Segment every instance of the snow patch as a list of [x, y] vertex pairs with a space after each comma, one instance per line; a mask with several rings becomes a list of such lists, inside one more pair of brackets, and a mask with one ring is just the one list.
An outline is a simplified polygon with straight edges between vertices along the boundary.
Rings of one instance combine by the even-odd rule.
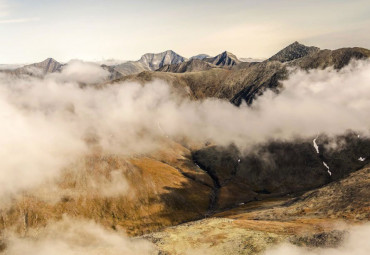
[[361, 157], [359, 158], [358, 159], [358, 160], [363, 162], [364, 160], [365, 162], [366, 158]]
[[328, 173], [331, 177], [332, 174], [329, 167], [326, 163], [327, 162], [323, 162], [323, 165], [328, 169]]
[[313, 141], [313, 145], [317, 153], [319, 154], [319, 148], [316, 142], [316, 141], [318, 137], [316, 137]]

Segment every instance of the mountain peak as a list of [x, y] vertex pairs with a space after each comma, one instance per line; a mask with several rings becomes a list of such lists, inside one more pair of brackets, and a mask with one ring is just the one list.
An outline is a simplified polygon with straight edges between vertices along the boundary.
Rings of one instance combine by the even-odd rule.
[[55, 72], [59, 70], [62, 66], [63, 65], [54, 59], [52, 58], [48, 58], [43, 61], [38, 63], [33, 64], [30, 66], [36, 67], [42, 69], [44, 74], [49, 73]]
[[48, 58], [43, 61], [42, 62], [48, 61], [49, 62], [50, 61], [55, 62], [59, 62], [57, 61], [53, 58]]
[[238, 58], [232, 53], [228, 51], [224, 51], [224, 52], [220, 54], [225, 57], [230, 57], [236, 60], [238, 60]]
[[176, 54], [179, 55], [177, 53], [172, 50], [166, 50], [165, 52], [168, 54]]
[[186, 61], [186, 58], [183, 57], [172, 50], [168, 50], [160, 53], [147, 53], [142, 56], [139, 61], [142, 64], [149, 70], [156, 70], [164, 66], [164, 65], [173, 64], [177, 64]]
[[167, 50], [162, 52], [156, 53], [147, 53], [143, 55], [142, 56], [140, 59], [144, 59], [150, 57], [162, 56], [169, 55], [174, 55], [181, 56], [172, 50]]
[[53, 65], [61, 65], [60, 62], [59, 62], [52, 58], [48, 58], [43, 61], [38, 63], [39, 64], [44, 64], [48, 65], [46, 64]]
[[234, 55], [232, 53], [228, 51], [225, 51], [220, 54], [231, 55], [229, 54]]
[[147, 53], [141, 56], [140, 60], [134, 61], [130, 61], [114, 66], [115, 70], [124, 75], [139, 73], [143, 71], [154, 71], [166, 65], [177, 64], [184, 62], [186, 59], [172, 50], [168, 50], [158, 53]]
[[282, 62], [286, 62], [303, 57], [310, 54], [317, 52], [320, 50], [318, 47], [310, 46], [306, 46], [302, 44], [301, 44], [297, 41], [294, 42], [283, 49], [281, 50], [270, 58], [268, 59], [270, 60], [274, 60]]
[[210, 63], [218, 66], [227, 67], [231, 67], [240, 63], [241, 62], [235, 55], [230, 52], [226, 51], [225, 51], [220, 54], [214, 57], [209, 58], [205, 58], [204, 60]]

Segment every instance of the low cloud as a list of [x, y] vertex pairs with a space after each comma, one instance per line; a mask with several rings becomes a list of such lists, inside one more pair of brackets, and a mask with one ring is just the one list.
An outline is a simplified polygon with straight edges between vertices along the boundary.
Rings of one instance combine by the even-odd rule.
[[12, 233], [6, 233], [6, 249], [3, 254], [10, 255], [20, 255], [24, 254], [35, 255], [76, 255], [80, 254], [99, 255], [134, 255], [139, 254], [144, 255], [155, 254], [155, 248], [149, 241], [136, 239], [136, 240], [128, 238], [125, 234], [103, 228], [92, 221], [78, 220], [65, 217], [61, 221], [55, 222], [51, 221], [46, 227], [38, 229], [31, 229], [26, 237], [20, 237], [16, 234]]
[[284, 88], [279, 95], [269, 91], [255, 101], [253, 108], [245, 105], [237, 107], [224, 100], [216, 99], [208, 99], [201, 101], [193, 101], [176, 94], [170, 86], [161, 81], [154, 81], [143, 86], [136, 83], [122, 83], [100, 87], [91, 85], [81, 86], [81, 84], [97, 84], [106, 78], [107, 72], [94, 64], [75, 61], [68, 64], [59, 74], [49, 74], [43, 79], [28, 77], [16, 78], [1, 74], [0, 79], [0, 142], [2, 146], [0, 150], [0, 196], [16, 192], [38, 185], [49, 178], [57, 177], [61, 171], [80, 158], [92, 152], [110, 153], [129, 156], [151, 152], [163, 146], [167, 139], [192, 141], [205, 143], [209, 141], [219, 145], [228, 145], [232, 143], [244, 151], [256, 144], [273, 139], [289, 139], [313, 137], [321, 133], [332, 135], [340, 134], [349, 129], [355, 130], [364, 135], [368, 134], [370, 121], [367, 116], [370, 109], [370, 61], [357, 61], [339, 71], [332, 70], [296, 71], [284, 83]]
[[100, 83], [106, 81], [108, 76], [109, 76], [109, 72], [101, 68], [98, 64], [90, 62], [86, 62], [79, 60], [72, 60], [66, 64], [63, 68], [62, 72], [58, 73], [58, 72], [50, 74], [45, 78], [47, 79], [56, 80], [60, 82], [76, 82], [86, 84], [95, 84]]

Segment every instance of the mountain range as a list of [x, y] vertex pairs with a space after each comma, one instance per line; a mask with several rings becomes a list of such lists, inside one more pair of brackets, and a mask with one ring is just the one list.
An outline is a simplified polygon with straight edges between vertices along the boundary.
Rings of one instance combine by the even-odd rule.
[[[351, 132], [339, 136], [331, 139], [324, 135], [318, 136], [313, 143], [311, 138], [288, 141], [267, 141], [254, 150], [243, 152], [233, 145], [227, 147], [209, 143], [195, 145], [188, 141], [163, 137], [160, 150], [155, 152], [131, 156], [103, 152], [99, 148], [82, 157], [79, 162], [65, 169], [51, 188], [47, 183], [39, 189], [26, 190], [13, 198], [1, 212], [0, 223], [1, 231], [14, 230], [23, 238], [38, 232], [48, 223], [68, 216], [93, 221], [116, 234], [122, 230], [135, 241], [145, 239], [154, 245], [158, 254], [191, 254], [194, 249], [200, 254], [261, 254], [268, 248], [282, 242], [310, 248], [319, 247], [337, 247], [346, 238], [347, 233], [338, 228], [342, 223], [355, 224], [368, 222], [370, 215], [370, 139]], [[203, 53], [187, 59], [170, 50], [157, 54], [147, 53], [138, 60], [115, 65], [100, 65], [112, 75], [100, 85], [109, 86], [131, 81], [143, 84], [158, 79], [166, 82], [182, 96], [195, 100], [214, 98], [226, 100], [225, 105], [239, 106], [244, 102], [251, 106], [268, 88], [278, 94], [291, 69], [319, 70], [329, 67], [339, 71], [354, 59], [369, 59], [370, 50], [358, 47], [327, 50], [294, 42], [266, 60], [245, 62], [226, 50], [213, 58]], [[2, 71], [14, 75], [29, 75], [42, 77], [46, 74], [61, 71], [65, 65], [50, 58], [42, 62]], [[112, 179], [118, 171], [127, 182], [128, 193], [111, 196], [102, 195], [98, 184]], [[0, 252], [6, 248], [6, 240], [0, 237]], [[335, 168], [329, 175], [323, 162]], [[264, 154], [273, 160], [273, 165], [266, 161]], [[65, 110], [72, 113], [76, 110], [68, 106]]]
[[[159, 53], [146, 53], [138, 61], [128, 61], [115, 65], [108, 65], [108, 62], [101, 65], [103, 68], [111, 73], [109, 80], [113, 80], [121, 78], [126, 75], [137, 74], [144, 71], [153, 71], [180, 72], [185, 72], [202, 71], [220, 67], [229, 68], [242, 62], [233, 54], [226, 51], [214, 57], [212, 57], [206, 54], [198, 54], [188, 59], [171, 50]], [[42, 76], [48, 73], [59, 72], [64, 65], [52, 58], [49, 58], [41, 62], [23, 66], [16, 68], [12, 68], [6, 69], [6, 65], [0, 70], [17, 75], [33, 75]], [[254, 59], [249, 58], [244, 61], [247, 62], [253, 62]]]
[[155, 79], [164, 80], [188, 95], [192, 99], [200, 99], [212, 97], [217, 98], [226, 99], [236, 105], [240, 105], [244, 101], [248, 104], [252, 104], [253, 100], [260, 95], [267, 89], [271, 89], [278, 92], [282, 80], [286, 79], [290, 70], [299, 68], [304, 70], [317, 69], [323, 69], [330, 66], [338, 70], [345, 66], [353, 59], [362, 59], [369, 58], [370, 54], [370, 50], [358, 47], [350, 48], [343, 48], [335, 50], [320, 49], [316, 47], [306, 46], [297, 42], [294, 42], [270, 58], [261, 62], [241, 62], [232, 54], [224, 52], [215, 57], [196, 61], [187, 61], [180, 64], [174, 64], [162, 67], [156, 71], [145, 71], [141, 73], [126, 76], [114, 82], [128, 80], [132, 81], [145, 82]]
[[[339, 70], [353, 59], [362, 59], [370, 57], [370, 51], [366, 49], [357, 47], [353, 48], [343, 48], [335, 50], [322, 50], [317, 47], [303, 45], [298, 42], [294, 42], [262, 62], [242, 62], [233, 54], [226, 51], [214, 57], [209, 57], [205, 54], [196, 55], [188, 60], [171, 50], [156, 54], [152, 53], [144, 54], [138, 61], [130, 61], [117, 65], [110, 66], [102, 65], [110, 74], [107, 81], [116, 82], [127, 80], [143, 82], [158, 79], [166, 81], [181, 90], [192, 98], [197, 99], [212, 97], [230, 100], [234, 105], [239, 105], [244, 101], [248, 104], [252, 103], [255, 98], [260, 95], [267, 89], [271, 89], [278, 93], [280, 82], [286, 78], [290, 69], [295, 68], [306, 69], [323, 69], [330, 66]], [[5, 72], [17, 75], [31, 75], [42, 76], [48, 73], [59, 72], [64, 65], [51, 58], [41, 62], [10, 70], [0, 70], [0, 72]]]

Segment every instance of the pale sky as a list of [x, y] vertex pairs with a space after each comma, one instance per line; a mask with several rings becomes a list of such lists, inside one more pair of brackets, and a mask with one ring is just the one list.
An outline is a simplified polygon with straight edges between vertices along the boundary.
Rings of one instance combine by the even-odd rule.
[[39, 62], [49, 56], [63, 62], [76, 58], [87, 60], [118, 59], [135, 60], [147, 52], [159, 52], [170, 49], [186, 57], [202, 53], [215, 55], [227, 50], [241, 57], [269, 57], [285, 46], [297, 40], [304, 44], [333, 49], [342, 47], [355, 46], [370, 48], [370, 0], [244, 0], [133, 0], [0, 0], [0, 64]]

